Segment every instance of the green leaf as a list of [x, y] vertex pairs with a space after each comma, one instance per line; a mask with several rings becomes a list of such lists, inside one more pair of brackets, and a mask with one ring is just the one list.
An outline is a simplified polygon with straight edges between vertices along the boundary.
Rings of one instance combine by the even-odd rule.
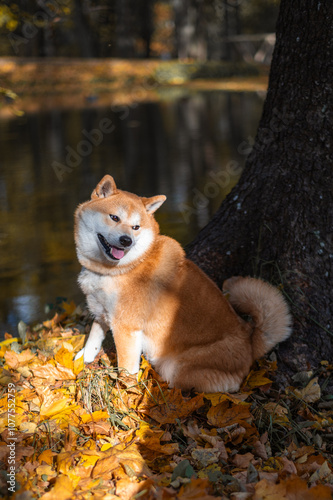
[[196, 474], [188, 459], [185, 459], [178, 464], [173, 471], [171, 479], [171, 483], [179, 477], [186, 478], [191, 478], [196, 475]]

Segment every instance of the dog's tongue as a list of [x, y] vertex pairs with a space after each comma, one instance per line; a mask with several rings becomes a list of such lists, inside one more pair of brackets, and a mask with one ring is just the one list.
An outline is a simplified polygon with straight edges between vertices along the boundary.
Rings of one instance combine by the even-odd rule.
[[112, 246], [111, 252], [113, 257], [119, 260], [124, 256], [124, 250], [120, 249], [116, 247]]

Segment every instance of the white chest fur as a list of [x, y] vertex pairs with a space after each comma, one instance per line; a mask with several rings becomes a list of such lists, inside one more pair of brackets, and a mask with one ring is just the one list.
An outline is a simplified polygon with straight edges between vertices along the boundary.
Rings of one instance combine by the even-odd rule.
[[117, 287], [116, 278], [109, 276], [105, 276], [92, 272], [85, 268], [82, 268], [78, 279], [80, 286], [86, 297], [90, 312], [95, 316], [96, 320], [106, 324], [111, 329], [112, 321], [117, 301]]

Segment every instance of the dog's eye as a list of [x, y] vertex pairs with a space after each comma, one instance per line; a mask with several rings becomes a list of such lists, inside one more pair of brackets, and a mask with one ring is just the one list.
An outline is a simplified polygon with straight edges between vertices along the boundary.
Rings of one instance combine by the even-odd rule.
[[134, 226], [133, 225], [132, 229], [135, 230], [135, 231], [140, 229], [140, 226], [138, 225]]
[[119, 222], [120, 220], [118, 216], [114, 215], [111, 215], [110, 213], [110, 218], [115, 222]]

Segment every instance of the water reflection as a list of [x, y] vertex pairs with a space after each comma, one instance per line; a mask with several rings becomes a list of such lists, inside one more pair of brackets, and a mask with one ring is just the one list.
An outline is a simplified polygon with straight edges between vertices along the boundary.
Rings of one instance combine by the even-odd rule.
[[[0, 122], [1, 169], [0, 174], [0, 261], [1, 265], [0, 318], [0, 332], [16, 333], [16, 324], [20, 319], [30, 322], [43, 318], [45, 304], [54, 301], [57, 296], [64, 296], [77, 301], [82, 299], [76, 283], [79, 266], [76, 259], [72, 233], [74, 208], [90, 196], [92, 189], [104, 174], [111, 173], [115, 178], [119, 187], [146, 196], [165, 194], [169, 199], [161, 208], [157, 216], [163, 232], [186, 244], [208, 220], [237, 179], [235, 173], [244, 164], [245, 156], [240, 153], [239, 145], [255, 134], [262, 107], [262, 98], [253, 93], [206, 92], [187, 95], [120, 109], [102, 108], [42, 112]], [[99, 142], [95, 132], [95, 145], [85, 147], [82, 141], [88, 141], [90, 132], [100, 128], [107, 118], [113, 124], [111, 132], [105, 133]], [[68, 167], [68, 152], [72, 152], [70, 171], [60, 174], [54, 163]]]

